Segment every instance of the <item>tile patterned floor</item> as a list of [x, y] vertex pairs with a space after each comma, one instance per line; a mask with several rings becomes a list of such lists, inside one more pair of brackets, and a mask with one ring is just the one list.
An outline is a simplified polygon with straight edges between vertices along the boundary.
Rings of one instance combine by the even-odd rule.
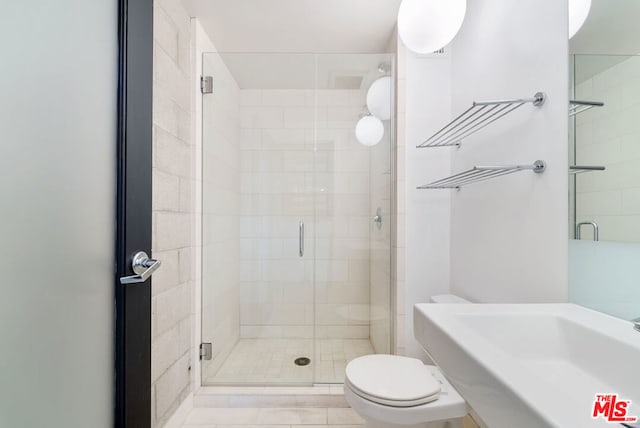
[[229, 427], [238, 428], [314, 428], [318, 427], [345, 428], [361, 428], [364, 422], [352, 409], [348, 408], [193, 408], [182, 428], [225, 428]]
[[[205, 377], [204, 381], [205, 385], [222, 384], [281, 384], [342, 383], [344, 379], [344, 372], [346, 364], [351, 360], [359, 356], [375, 353], [369, 339], [321, 339], [316, 341], [315, 356], [312, 339], [240, 339], [224, 362], [215, 374]], [[311, 363], [307, 366], [295, 366], [294, 359], [305, 356], [311, 358]]]
[[[350, 408], [193, 408], [182, 428], [363, 428], [364, 422], [358, 414]], [[429, 428], [481, 428], [468, 414], [463, 420], [459, 420], [431, 422]]]

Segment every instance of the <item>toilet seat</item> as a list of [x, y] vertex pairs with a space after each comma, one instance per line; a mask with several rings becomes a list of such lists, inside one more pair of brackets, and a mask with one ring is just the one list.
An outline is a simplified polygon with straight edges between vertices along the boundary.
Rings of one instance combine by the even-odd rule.
[[429, 422], [455, 419], [464, 417], [468, 412], [466, 403], [436, 366], [424, 366], [442, 387], [436, 400], [423, 404], [406, 407], [398, 406], [399, 402], [392, 405], [387, 405], [379, 403], [365, 397], [345, 378], [344, 395], [347, 402], [365, 421], [365, 428], [427, 428]]
[[354, 393], [371, 402], [392, 407], [409, 407], [418, 406], [435, 401], [439, 398], [442, 387], [441, 382], [434, 377], [430, 368], [417, 359], [405, 357], [388, 355], [367, 355], [353, 360], [347, 365], [345, 372], [345, 386], [351, 389]]

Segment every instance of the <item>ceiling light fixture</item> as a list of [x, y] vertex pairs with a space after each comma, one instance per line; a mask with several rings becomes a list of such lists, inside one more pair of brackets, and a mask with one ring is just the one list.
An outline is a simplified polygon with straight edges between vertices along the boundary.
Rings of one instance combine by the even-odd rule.
[[379, 143], [382, 139], [384, 135], [384, 126], [381, 120], [374, 116], [370, 115], [365, 115], [356, 123], [355, 133], [357, 140], [362, 144], [366, 146], [373, 146]]
[[412, 51], [423, 54], [431, 53], [439, 50], [449, 44], [461, 28], [466, 12], [466, 0], [402, 0], [398, 15], [398, 32], [405, 46]]
[[391, 116], [391, 100], [392, 80], [390, 76], [384, 76], [373, 82], [367, 93], [366, 102], [369, 112], [374, 116], [382, 120], [389, 120]]
[[591, 6], [592, 0], [569, 0], [569, 39], [571, 39], [581, 28], [585, 22], [589, 14]]

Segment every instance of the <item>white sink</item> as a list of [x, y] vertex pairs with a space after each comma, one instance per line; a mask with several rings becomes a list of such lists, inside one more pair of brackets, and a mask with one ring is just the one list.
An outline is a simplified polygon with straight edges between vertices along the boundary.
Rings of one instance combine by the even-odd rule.
[[622, 428], [619, 423], [608, 423], [601, 419], [595, 420], [591, 417], [596, 394], [618, 393], [619, 399], [632, 400], [628, 415], [640, 417], [640, 332], [634, 330], [631, 323], [572, 304], [417, 304], [414, 309], [414, 335], [464, 398], [490, 428], [534, 428], [557, 427], [565, 428], [606, 427]]

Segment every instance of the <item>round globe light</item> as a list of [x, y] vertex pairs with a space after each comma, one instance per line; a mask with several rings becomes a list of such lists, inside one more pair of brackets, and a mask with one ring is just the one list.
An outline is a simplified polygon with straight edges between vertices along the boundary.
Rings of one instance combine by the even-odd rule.
[[369, 112], [374, 116], [382, 120], [389, 120], [391, 116], [391, 77], [386, 76], [378, 79], [371, 85], [367, 93], [367, 99], [366, 101]]
[[356, 125], [355, 132], [356, 137], [360, 143], [366, 146], [373, 146], [379, 143], [382, 139], [384, 135], [384, 126], [381, 120], [373, 116], [369, 115], [361, 118]]
[[569, 0], [569, 40], [580, 30], [587, 18], [589, 14], [591, 6], [591, 0]]
[[415, 52], [425, 54], [434, 52], [442, 48], [451, 42], [461, 27], [466, 11], [466, 0], [403, 0], [400, 6], [398, 16], [398, 30], [400, 37], [407, 48]]

